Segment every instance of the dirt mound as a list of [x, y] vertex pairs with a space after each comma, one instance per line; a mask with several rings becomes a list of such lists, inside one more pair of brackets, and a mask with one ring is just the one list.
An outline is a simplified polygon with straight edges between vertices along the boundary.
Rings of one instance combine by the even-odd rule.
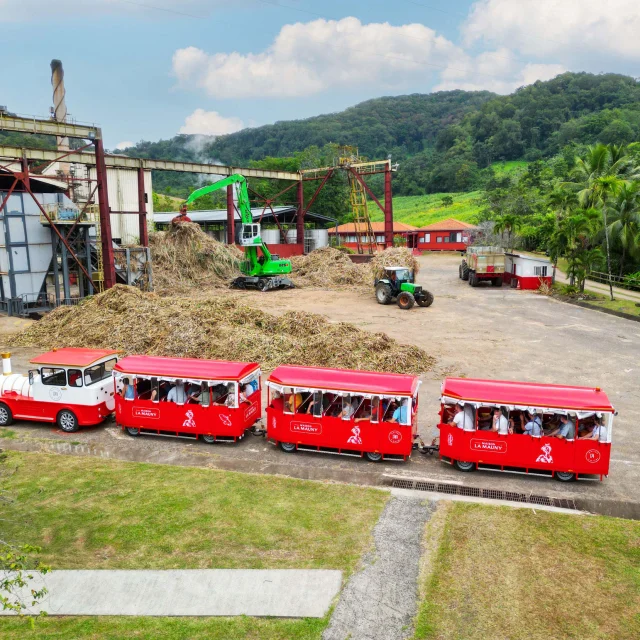
[[187, 289], [205, 286], [214, 287], [227, 287], [234, 278], [240, 275], [239, 264], [243, 258], [243, 253], [234, 246], [230, 247], [214, 239], [201, 230], [199, 224], [184, 222], [168, 230], [150, 234], [149, 242], [152, 255], [154, 289], [162, 294], [178, 292]]
[[354, 264], [347, 255], [343, 252], [331, 247], [322, 247], [302, 256], [296, 256], [291, 259], [292, 265], [292, 274], [291, 278], [297, 286], [307, 286], [328, 288], [359, 287], [370, 284], [371, 278], [369, 271], [361, 265]]
[[411, 268], [416, 276], [419, 270], [419, 265], [418, 261], [410, 249], [402, 247], [400, 248], [389, 248], [380, 253], [376, 254], [370, 264], [369, 264], [373, 277], [381, 277], [384, 273], [384, 268], [393, 266], [406, 267]]
[[400, 344], [383, 333], [371, 333], [348, 323], [330, 323], [323, 316], [301, 312], [290, 312], [278, 317], [246, 305], [237, 297], [221, 296], [198, 300], [179, 298], [164, 298], [152, 293], [144, 293], [132, 287], [118, 285], [104, 293], [87, 299], [77, 306], [60, 307], [23, 332], [12, 337], [11, 344], [15, 346], [35, 346], [47, 349], [64, 346], [119, 349], [126, 353], [250, 361], [260, 362], [267, 371], [283, 363], [408, 373], [420, 373], [431, 369], [436, 361], [418, 347]]

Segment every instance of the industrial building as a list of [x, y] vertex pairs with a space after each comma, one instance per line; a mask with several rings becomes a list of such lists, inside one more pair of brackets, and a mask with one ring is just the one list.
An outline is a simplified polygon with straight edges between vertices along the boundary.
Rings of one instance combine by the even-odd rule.
[[[55, 137], [57, 149], [26, 148], [0, 144], [0, 312], [23, 315], [43, 312], [62, 304], [74, 304], [85, 296], [107, 289], [120, 282], [151, 290], [153, 281], [148, 232], [151, 224], [165, 225], [173, 214], [153, 216], [152, 171], [190, 172], [212, 180], [235, 174], [287, 183], [286, 188], [268, 198], [252, 190], [252, 198], [263, 208], [253, 216], [265, 225], [265, 241], [280, 256], [296, 255], [328, 244], [327, 226], [336, 224], [333, 219], [309, 211], [329, 179], [339, 170], [348, 174], [354, 219], [370, 231], [371, 225], [367, 210], [367, 196], [383, 212], [385, 220], [375, 241], [372, 234], [357, 234], [357, 253], [371, 253], [381, 241], [386, 247], [394, 245], [391, 175], [398, 168], [390, 160], [362, 162], [355, 149], [347, 148], [333, 166], [295, 172], [146, 159], [105, 153], [102, 132], [96, 125], [74, 122], [67, 113], [62, 65], [55, 59], [51, 64], [54, 105], [49, 119], [19, 116], [0, 106], [0, 131]], [[225, 211], [193, 212], [194, 220], [218, 238], [233, 244], [238, 214], [232, 187], [227, 187]], [[384, 175], [384, 198], [382, 203], [371, 191], [364, 178], [376, 174]], [[280, 206], [283, 196], [295, 189], [295, 205]], [[305, 199], [304, 183], [315, 185], [311, 198]]]
[[[262, 225], [261, 237], [271, 252], [283, 257], [303, 254], [328, 245], [329, 235], [328, 225], [336, 225], [336, 219], [309, 211], [305, 214], [304, 245], [297, 243], [296, 220], [298, 209], [292, 206], [275, 206], [267, 211], [261, 208], [252, 209], [253, 219]], [[220, 242], [228, 242], [227, 210], [212, 210], [189, 211], [189, 219], [202, 227], [203, 231]], [[154, 215], [156, 229], [161, 230], [167, 228], [178, 212], [161, 212]], [[235, 210], [234, 215], [235, 224], [240, 224], [240, 214]]]

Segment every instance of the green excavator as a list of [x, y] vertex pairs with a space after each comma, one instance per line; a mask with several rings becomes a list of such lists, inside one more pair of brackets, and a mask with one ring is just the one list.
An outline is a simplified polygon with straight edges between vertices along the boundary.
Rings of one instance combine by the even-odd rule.
[[[233, 174], [214, 183], [198, 189], [191, 193], [184, 204], [188, 206], [197, 199], [210, 193], [234, 184], [238, 185], [237, 194], [237, 207], [241, 220], [241, 224], [235, 226], [235, 242], [244, 248], [246, 260], [241, 264], [240, 269], [244, 275], [237, 278], [231, 283], [231, 287], [241, 289], [253, 288], [263, 291], [278, 289], [293, 288], [295, 284], [285, 275], [291, 273], [291, 262], [269, 252], [261, 237], [260, 224], [254, 222], [251, 210], [245, 176], [238, 174]], [[259, 248], [263, 255], [258, 255]]]

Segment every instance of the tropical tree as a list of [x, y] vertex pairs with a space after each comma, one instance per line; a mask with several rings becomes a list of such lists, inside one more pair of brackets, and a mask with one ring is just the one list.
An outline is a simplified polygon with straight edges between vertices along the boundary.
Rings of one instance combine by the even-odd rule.
[[619, 191], [615, 200], [609, 206], [609, 211], [613, 220], [609, 225], [608, 232], [613, 241], [619, 243], [621, 250], [619, 265], [619, 277], [623, 277], [626, 258], [630, 255], [634, 257], [640, 254], [640, 182], [634, 182], [630, 184], [624, 183]]
[[523, 221], [520, 217], [513, 214], [505, 214], [496, 219], [494, 226], [494, 232], [501, 235], [504, 240], [504, 235], [506, 232], [508, 237], [507, 244], [508, 248], [512, 248], [511, 240], [513, 233], [522, 227]]

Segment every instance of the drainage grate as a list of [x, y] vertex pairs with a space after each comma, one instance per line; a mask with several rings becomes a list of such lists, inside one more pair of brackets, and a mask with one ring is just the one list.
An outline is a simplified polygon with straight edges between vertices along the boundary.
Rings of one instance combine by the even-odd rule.
[[487, 489], [443, 483], [394, 478], [390, 478], [390, 485], [396, 488], [411, 489], [426, 491], [433, 491], [453, 495], [476, 497], [481, 497], [490, 499], [533, 504], [544, 506], [552, 506], [575, 510], [579, 509], [573, 499], [554, 498], [533, 494], [528, 494], [491, 489]]
[[525, 503], [528, 502], [526, 494], [511, 492], [505, 492], [505, 497], [504, 499], [508, 501], [523, 502]]

